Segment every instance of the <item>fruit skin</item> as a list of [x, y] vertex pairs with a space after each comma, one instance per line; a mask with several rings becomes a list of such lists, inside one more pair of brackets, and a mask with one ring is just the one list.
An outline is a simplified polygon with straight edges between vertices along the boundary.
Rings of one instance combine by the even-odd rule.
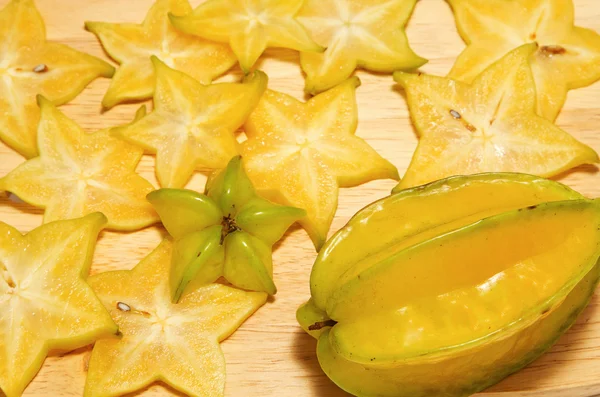
[[[343, 389], [358, 396], [454, 397], [469, 395], [493, 384], [532, 361], [548, 348], [572, 323], [591, 297], [598, 280], [600, 265], [593, 266], [598, 254], [589, 265], [592, 269], [571, 291], [564, 301], [558, 296], [557, 304], [544, 310], [538, 318], [507, 336], [514, 343], [494, 342], [472, 345], [452, 354], [442, 354], [400, 359], [363, 358], [365, 353], [359, 353], [361, 343], [358, 339], [340, 346], [338, 327], [347, 325], [335, 314], [338, 310], [332, 300], [339, 300], [339, 291], [353, 280], [344, 279], [349, 273], [356, 281], [356, 272], [351, 268], [365, 258], [376, 257], [375, 262], [382, 260], [381, 253], [390, 255], [394, 252], [385, 246], [393, 242], [401, 251], [403, 239], [415, 245], [437, 233], [443, 234], [450, 230], [463, 228], [479, 216], [504, 216], [505, 211], [516, 208], [532, 208], [553, 205], [557, 208], [565, 205], [584, 206], [596, 211], [597, 204], [584, 200], [582, 196], [561, 184], [529, 175], [504, 173], [490, 174], [455, 177], [410, 189], [402, 190], [359, 211], [348, 224], [329, 240], [319, 255], [311, 273], [311, 299], [297, 310], [297, 319], [303, 329], [319, 340], [317, 351], [320, 363], [327, 375]], [[386, 334], [378, 331], [395, 325], [381, 323], [381, 317], [372, 317], [370, 337], [378, 341]], [[368, 305], [358, 311], [367, 317], [380, 303], [373, 298], [373, 306], [369, 306], [369, 298], [365, 296], [356, 300]], [[368, 270], [363, 263], [362, 277], [368, 276]], [[403, 288], [399, 278], [395, 288]], [[318, 329], [309, 330], [310, 325], [319, 325]], [[562, 201], [539, 205], [545, 201]], [[374, 298], [382, 292], [374, 290]], [[517, 350], [509, 349], [516, 342]], [[357, 248], [361, 241], [366, 246]], [[382, 283], [379, 288], [388, 288]]]
[[272, 247], [292, 224], [305, 216], [305, 211], [297, 208], [277, 205], [262, 198], [257, 195], [243, 168], [241, 158], [237, 155], [229, 163], [226, 169], [210, 180], [205, 195], [190, 190], [178, 189], [160, 189], [149, 194], [148, 199], [158, 213], [169, 234], [175, 238], [174, 249], [170, 277], [171, 294], [174, 301], [178, 301], [190, 282], [195, 285], [215, 282], [221, 275], [235, 286], [243, 289], [266, 292], [272, 296], [277, 292], [272, 277], [273, 272], [271, 253]]

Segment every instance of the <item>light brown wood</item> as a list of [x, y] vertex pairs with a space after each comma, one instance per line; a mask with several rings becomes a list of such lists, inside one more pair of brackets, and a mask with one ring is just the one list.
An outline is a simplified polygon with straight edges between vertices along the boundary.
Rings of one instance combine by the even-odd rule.
[[[346, 396], [321, 371], [315, 355], [315, 341], [301, 331], [295, 320], [295, 309], [309, 297], [308, 281], [310, 269], [316, 254], [303, 229], [293, 228], [274, 252], [275, 280], [279, 290], [277, 296], [263, 307], [222, 345], [227, 359], [227, 396], [260, 396], [329, 397]], [[600, 394], [600, 298], [595, 297], [577, 323], [548, 353], [525, 369], [495, 386], [482, 395], [489, 397], [579, 397]], [[358, 90], [359, 118], [358, 135], [366, 139], [377, 151], [396, 165], [402, 174], [406, 169], [417, 142], [409, 117], [406, 104], [390, 76], [357, 72], [363, 83]], [[107, 59], [95, 37], [83, 29], [83, 21], [141, 22], [153, 0], [37, 0], [37, 4], [46, 21], [49, 38]], [[435, 74], [445, 75], [464, 45], [457, 33], [450, 9], [443, 0], [420, 0], [409, 24], [408, 34], [412, 46], [418, 54], [430, 60], [421, 70]], [[134, 233], [102, 232], [94, 257], [93, 272], [131, 268], [158, 244], [164, 231], [157, 226]], [[40, 372], [26, 390], [25, 396], [81, 396], [85, 380], [85, 367], [90, 349], [82, 349], [66, 356], [49, 358]], [[557, 121], [561, 127], [600, 152], [600, 82], [590, 87], [570, 92], [566, 106]], [[61, 109], [90, 131], [131, 121], [137, 105], [122, 105], [101, 114], [100, 101], [110, 82], [106, 78], [93, 82], [76, 100]], [[259, 66], [269, 74], [271, 88], [302, 98], [303, 79], [295, 51], [268, 50]], [[370, 202], [387, 195], [395, 183], [391, 181], [377, 181], [352, 189], [342, 189], [337, 213], [332, 230], [342, 227], [352, 214]], [[13, 202], [3, 195], [0, 199], [0, 219], [25, 232], [41, 224], [41, 211], [25, 204]], [[559, 179], [590, 197], [600, 197], [600, 178], [595, 167], [581, 167]], [[575, 0], [577, 25], [600, 30], [600, 0]], [[4, 175], [24, 160], [0, 142], [0, 176]], [[154, 158], [145, 156], [137, 170], [158, 187], [154, 174]], [[142, 392], [144, 396], [164, 396], [175, 392], [156, 384]], [[202, 190], [205, 177], [197, 173], [187, 187]], [[237, 69], [224, 79], [239, 79], [240, 73]], [[0, 0], [0, 8], [9, 1]]]

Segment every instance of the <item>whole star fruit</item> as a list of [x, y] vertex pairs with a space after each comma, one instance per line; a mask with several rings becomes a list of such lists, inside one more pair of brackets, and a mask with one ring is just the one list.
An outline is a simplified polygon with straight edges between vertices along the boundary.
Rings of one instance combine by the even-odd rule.
[[566, 99], [568, 90], [585, 87], [600, 79], [600, 34], [590, 29], [574, 26], [574, 9], [572, 0], [447, 0], [454, 12], [459, 33], [467, 45], [450, 72], [449, 77], [460, 81], [471, 82], [485, 69], [515, 48], [527, 43], [538, 43], [537, 49], [530, 57], [535, 83], [536, 110], [539, 115], [553, 121], [557, 117]]
[[70, 351], [90, 344], [100, 338], [117, 334], [117, 326], [85, 280], [89, 272], [97, 236], [106, 223], [106, 218], [99, 212], [78, 219], [52, 222], [41, 226], [24, 235], [9, 225], [0, 221], [0, 393], [9, 397], [19, 397], [39, 370], [50, 351]]
[[222, 276], [231, 284], [242, 289], [267, 292], [270, 296], [276, 294], [276, 287], [273, 281], [272, 246], [281, 239], [286, 230], [305, 215], [305, 211], [298, 208], [276, 205], [258, 196], [255, 191], [242, 166], [240, 156], [233, 158], [225, 169], [212, 179], [206, 195], [189, 190], [177, 189], [160, 189], [149, 194], [148, 198], [158, 213], [166, 229], [175, 240], [169, 280], [173, 301], [178, 301], [192, 280], [193, 285], [211, 283]]
[[296, 18], [306, 27], [316, 42], [327, 49], [323, 52], [302, 52], [300, 59], [302, 68], [306, 75], [306, 91], [313, 94], [329, 89], [349, 78], [357, 67], [377, 72], [390, 73], [397, 70], [409, 70], [418, 68], [427, 62], [424, 58], [418, 57], [409, 46], [405, 31], [405, 27], [417, 0], [306, 0]]
[[191, 14], [183, 16], [168, 14], [174, 26], [181, 31], [207, 39], [229, 44], [239, 61], [240, 66], [245, 73], [249, 72], [264, 51], [269, 47], [287, 48], [299, 51], [323, 52], [324, 48], [314, 42], [306, 30], [296, 19], [296, 15], [302, 6], [304, 0], [248, 0], [244, 1], [234, 0], [208, 0], [197, 7]]
[[[158, 216], [146, 199], [146, 195], [154, 189], [153, 185], [134, 171], [144, 153], [142, 149], [111, 136], [108, 129], [87, 133], [74, 121], [70, 119], [59, 110], [46, 98], [39, 96], [38, 100], [41, 111], [41, 117], [38, 129], [38, 137], [39, 156], [24, 162], [0, 180], [0, 190], [12, 192], [25, 202], [44, 209], [44, 222], [77, 218], [95, 212], [102, 212], [108, 219], [107, 228], [112, 230], [133, 231], [159, 222]], [[145, 114], [145, 107], [141, 107], [136, 116], [137, 121]]]
[[243, 83], [223, 83], [203, 85], [184, 73], [170, 68], [156, 57], [151, 57], [156, 71], [156, 89], [154, 95], [154, 110], [147, 116], [129, 125], [112, 129], [111, 133], [118, 137], [143, 148], [149, 153], [156, 154], [156, 175], [161, 186], [167, 188], [183, 188], [197, 169], [219, 170], [225, 168], [230, 159], [239, 154], [239, 145], [234, 134], [256, 106], [267, 86], [268, 76], [259, 70], [245, 76]]
[[248, 138], [241, 146], [242, 158], [250, 180], [261, 194], [274, 202], [305, 209], [308, 215], [299, 221], [311, 238], [316, 249], [320, 249], [326, 238], [336, 211], [339, 187], [351, 187], [377, 179], [399, 179], [396, 167], [382, 157], [364, 140], [355, 135], [358, 123], [358, 116], [355, 90], [361, 81], [356, 77], [352, 77], [336, 87], [315, 96], [303, 103], [283, 93], [267, 90], [245, 124], [244, 129]]
[[172, 26], [168, 17], [169, 12], [181, 16], [191, 13], [192, 9], [187, 0], [156, 0], [149, 10], [142, 24], [97, 22], [85, 22], [86, 29], [96, 35], [109, 55], [120, 64], [102, 101], [103, 108], [110, 108], [122, 102], [151, 98], [155, 88], [155, 71], [151, 61], [151, 56], [155, 56], [173, 68], [184, 72], [203, 84], [210, 84], [212, 80], [229, 70], [237, 61], [235, 56], [228, 46], [183, 33]]
[[90, 82], [98, 77], [111, 77], [114, 73], [114, 67], [95, 57], [75, 50], [65, 45], [47, 41], [44, 21], [36, 8], [33, 0], [11, 0], [0, 12], [0, 139], [10, 147], [26, 158], [36, 157], [38, 153], [36, 137], [36, 129], [40, 115], [35, 96], [41, 94], [57, 105], [65, 104], [79, 94]]
[[598, 162], [598, 155], [592, 148], [580, 142], [548, 120], [535, 113], [535, 85], [528, 59], [537, 48], [536, 44], [526, 44], [512, 51], [485, 70], [470, 85], [444, 77], [396, 72], [393, 78], [405, 89], [412, 120], [419, 134], [419, 143], [408, 168], [400, 184], [403, 189], [450, 176], [486, 172], [522, 172], [545, 177], [553, 176], [580, 165]]
[[588, 199], [559, 183], [524, 174], [490, 173], [449, 178], [414, 188], [401, 190], [364, 208], [330, 239], [320, 253], [311, 272], [311, 299], [297, 310], [297, 318], [302, 327], [318, 340], [317, 355], [322, 369], [341, 388], [357, 396], [422, 397], [438, 396], [461, 397], [478, 392], [525, 366], [546, 351], [570, 326], [589, 301], [600, 275], [600, 202]]
[[168, 272], [173, 246], [171, 239], [167, 238], [132, 270], [100, 273], [90, 277], [88, 281], [119, 327], [121, 337], [102, 339], [96, 342], [90, 361], [84, 393], [84, 397], [111, 397], [129, 394], [160, 380], [177, 390], [191, 396], [216, 397], [224, 395], [225, 377], [225, 360], [218, 343], [227, 338], [266, 301], [267, 294], [259, 292], [248, 292], [220, 284], [210, 284], [196, 287], [187, 291], [177, 304], [172, 303], [169, 282], [165, 276]]

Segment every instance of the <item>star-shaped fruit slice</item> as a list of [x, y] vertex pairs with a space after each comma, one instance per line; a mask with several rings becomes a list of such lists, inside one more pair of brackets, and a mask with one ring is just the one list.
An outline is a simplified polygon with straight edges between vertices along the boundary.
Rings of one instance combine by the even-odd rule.
[[39, 120], [39, 109], [36, 103], [36, 95], [42, 94], [57, 105], [67, 103], [83, 90], [86, 85], [99, 76], [110, 77], [114, 74], [114, 68], [104, 61], [61, 44], [46, 41], [46, 35], [44, 23], [32, 0], [12, 0], [0, 12], [0, 138], [9, 146], [27, 158], [37, 156], [36, 128]]
[[358, 78], [354, 77], [341, 84], [308, 100], [305, 104], [283, 93], [267, 90], [258, 105], [245, 124], [247, 139], [242, 146], [241, 152], [246, 171], [257, 190], [275, 202], [305, 209], [308, 215], [298, 222], [306, 229], [317, 249], [324, 243], [337, 208], [338, 188], [355, 186], [376, 179], [398, 179], [398, 170], [363, 140], [355, 135], [358, 122], [355, 91], [360, 82]]
[[[40, 96], [38, 100], [41, 108], [41, 118], [38, 130], [38, 141], [40, 156], [24, 162], [0, 180], [0, 190], [10, 191], [26, 202], [45, 209], [44, 222], [75, 218], [94, 212], [103, 212], [108, 218], [107, 228], [128, 231], [139, 229], [159, 221], [158, 216], [144, 197], [154, 189], [151, 183], [135, 173], [135, 169], [143, 154], [143, 150], [110, 135], [108, 129], [89, 134], [84, 131], [72, 120], [67, 117], [48, 100]], [[135, 117], [142, 118], [143, 110]]]
[[566, 99], [568, 90], [588, 86], [600, 78], [600, 35], [592, 30], [574, 26], [574, 9], [572, 0], [448, 0], [453, 9], [458, 29], [467, 46], [458, 58], [448, 77], [470, 83], [485, 69], [513, 49], [527, 43], [536, 42], [538, 47], [531, 57], [531, 65], [535, 81], [537, 102], [536, 109], [538, 114], [552, 121], [556, 118]]
[[237, 57], [243, 71], [247, 73], [265, 50], [269, 47], [287, 48], [299, 51], [311, 51], [322, 52], [323, 48], [314, 42], [303, 26], [297, 21], [295, 17], [302, 5], [304, 0], [208, 0], [197, 7], [191, 14], [184, 16], [169, 15], [174, 26], [181, 31], [207, 39], [229, 44]]
[[123, 101], [151, 98], [155, 87], [155, 72], [149, 57], [155, 56], [171, 67], [184, 72], [204, 84], [208, 84], [216, 77], [224, 73], [236, 63], [236, 57], [227, 45], [206, 40], [176, 30], [169, 21], [168, 13], [181, 16], [191, 13], [192, 9], [187, 0], [157, 0], [151, 8], [142, 24], [95, 22], [86, 22], [85, 27], [97, 36], [108, 53], [120, 65], [101, 104], [107, 109]]
[[404, 28], [417, 1], [415, 0], [307, 0], [298, 15], [298, 19], [309, 31], [317, 43], [328, 48], [323, 52], [301, 52], [301, 65], [306, 75], [306, 91], [313, 94], [330, 88], [346, 80], [358, 66], [371, 71], [390, 73], [397, 70], [415, 69], [427, 61], [415, 54], [409, 46]]
[[194, 280], [194, 285], [211, 283], [222, 276], [234, 286], [248, 290], [263, 291], [272, 295], [277, 292], [273, 280], [272, 247], [292, 224], [305, 216], [305, 211], [297, 208], [273, 204], [257, 195], [242, 166], [241, 158], [237, 156], [232, 159], [226, 168], [209, 181], [206, 195], [183, 189], [160, 189], [149, 194], [148, 199], [154, 206], [167, 230], [175, 240], [170, 277], [171, 296], [175, 302], [179, 299], [190, 282]]
[[177, 305], [171, 302], [167, 277], [172, 250], [172, 242], [167, 238], [132, 270], [107, 272], [91, 276], [88, 281], [119, 326], [120, 338], [103, 339], [96, 342], [90, 361], [84, 393], [84, 397], [108, 397], [125, 395], [160, 380], [177, 390], [192, 396], [222, 396], [224, 392], [225, 376], [225, 360], [218, 343], [230, 335], [266, 301], [267, 294], [244, 291], [220, 284], [198, 286], [189, 290]]
[[396, 72], [393, 77], [406, 90], [409, 108], [414, 124], [420, 135], [420, 140], [409, 167], [399, 186], [404, 188], [422, 184], [454, 175], [471, 174], [486, 172], [521, 172], [547, 177], [555, 175], [582, 164], [597, 162], [599, 157], [594, 150], [580, 142], [535, 112], [535, 84], [528, 60], [533, 52], [537, 50], [537, 44], [526, 44], [514, 50], [482, 72], [470, 85], [444, 77]]
[[24, 235], [9, 225], [0, 222], [0, 394], [4, 393], [8, 397], [19, 397], [41, 367], [48, 353], [53, 350], [70, 351], [87, 345], [100, 338], [115, 334], [118, 328], [85, 280], [88, 274], [97, 237], [107, 220], [101, 213], [95, 213], [79, 219], [53, 222], [42, 226]]
[[267, 85], [267, 77], [263, 72], [257, 71], [246, 77], [244, 83], [222, 83], [205, 86], [184, 73], [170, 68], [154, 56], [152, 61], [156, 70], [157, 84], [154, 96], [154, 111], [147, 116], [130, 125], [113, 129], [113, 133], [129, 142], [142, 147], [151, 153], [156, 154], [156, 172], [158, 180], [162, 187], [179, 188], [184, 186], [197, 168], [212, 169], [223, 169], [230, 159], [239, 153], [238, 144], [234, 133], [244, 122], [250, 113], [256, 106]]

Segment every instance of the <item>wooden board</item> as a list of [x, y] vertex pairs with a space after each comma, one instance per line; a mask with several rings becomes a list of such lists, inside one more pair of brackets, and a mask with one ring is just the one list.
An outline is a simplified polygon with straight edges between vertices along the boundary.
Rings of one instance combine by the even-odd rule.
[[[310, 268], [316, 255], [305, 232], [294, 227], [274, 253], [275, 280], [279, 290], [277, 296], [262, 308], [222, 345], [227, 359], [227, 396], [252, 396], [337, 397], [346, 395], [328, 380], [320, 370], [315, 354], [315, 340], [302, 332], [295, 320], [295, 309], [309, 297], [308, 283]], [[577, 323], [548, 353], [528, 367], [488, 390], [484, 395], [490, 397], [542, 396], [547, 397], [576, 397], [600, 394], [600, 297], [596, 296]], [[363, 84], [358, 90], [359, 114], [358, 135], [366, 139], [377, 151], [396, 165], [402, 174], [406, 169], [417, 142], [404, 99], [389, 75], [376, 75], [358, 72]], [[83, 21], [141, 22], [153, 0], [37, 0], [37, 4], [46, 21], [49, 38], [107, 59], [95, 37], [83, 29]], [[412, 46], [418, 54], [430, 60], [423, 72], [445, 75], [464, 46], [457, 33], [450, 9], [443, 0], [420, 0], [409, 24], [408, 35]], [[134, 233], [103, 232], [97, 246], [92, 272], [131, 268], [158, 244], [164, 231], [157, 226]], [[86, 363], [91, 349], [85, 348], [62, 357], [50, 357], [26, 391], [25, 396], [81, 396], [84, 387]], [[600, 82], [590, 87], [570, 92], [566, 106], [557, 121], [561, 127], [600, 152]], [[130, 121], [138, 105], [122, 105], [101, 114], [100, 101], [110, 82], [106, 78], [93, 82], [76, 100], [61, 109], [90, 131]], [[271, 88], [302, 98], [303, 79], [299, 66], [297, 53], [285, 50], [268, 50], [259, 66], [269, 74]], [[341, 189], [338, 212], [331, 230], [342, 227], [352, 214], [373, 200], [386, 196], [395, 183], [391, 181], [377, 181], [352, 189]], [[41, 211], [28, 205], [16, 203], [3, 195], [0, 199], [0, 219], [25, 232], [41, 224]], [[581, 167], [562, 176], [560, 180], [592, 198], [600, 196], [600, 178], [595, 167]], [[575, 0], [577, 24], [600, 31], [600, 0]], [[0, 142], [0, 176], [4, 175], [24, 160]], [[138, 171], [157, 186], [152, 157], [145, 156]], [[161, 385], [155, 385], [142, 392], [144, 396], [163, 396], [175, 392]], [[202, 190], [205, 177], [197, 173], [188, 188]], [[236, 69], [224, 79], [231, 80], [239, 78], [240, 72]], [[0, 8], [9, 1], [0, 0]]]

